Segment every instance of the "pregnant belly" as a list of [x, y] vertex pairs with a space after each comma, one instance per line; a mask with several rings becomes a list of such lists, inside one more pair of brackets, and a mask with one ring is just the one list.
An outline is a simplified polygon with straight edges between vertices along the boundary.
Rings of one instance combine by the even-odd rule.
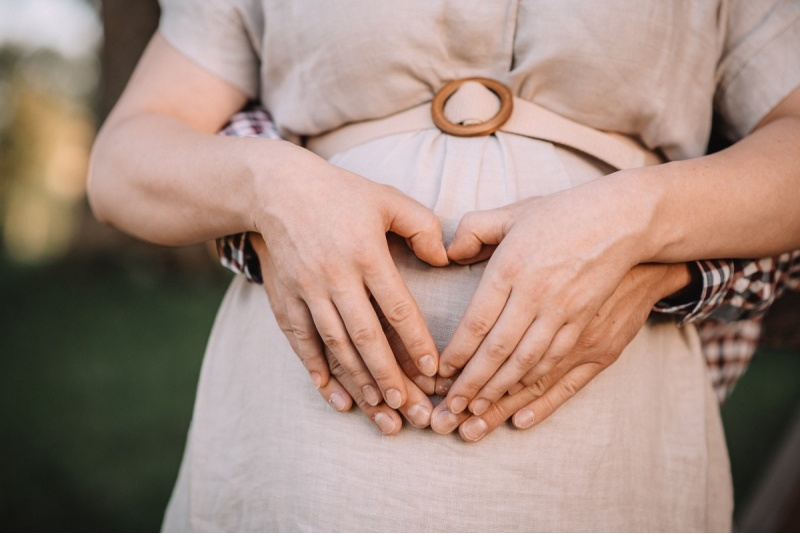
[[479, 282], [487, 262], [482, 262], [472, 266], [463, 266], [452, 264], [446, 267], [433, 267], [417, 258], [402, 239], [390, 233], [388, 237], [390, 251], [400, 273], [420, 309], [437, 347], [441, 351], [449, 341], [462, 316], [467, 305]]

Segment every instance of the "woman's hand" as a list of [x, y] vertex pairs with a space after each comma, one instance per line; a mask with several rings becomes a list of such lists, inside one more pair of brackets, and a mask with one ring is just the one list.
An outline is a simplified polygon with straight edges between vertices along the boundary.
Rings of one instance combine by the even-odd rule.
[[269, 278], [273, 279], [274, 293], [284, 310], [283, 329], [294, 337], [293, 346], [318, 386], [326, 385], [328, 377], [328, 366], [323, 354], [323, 345], [329, 348], [338, 363], [358, 386], [364, 399], [375, 407], [384, 399], [391, 408], [400, 408], [408, 402], [408, 386], [370, 302], [371, 296], [401, 341], [415, 365], [427, 376], [435, 376], [438, 366], [438, 352], [416, 304], [401, 278], [389, 253], [385, 232], [391, 231], [403, 236], [419, 258], [434, 265], [446, 265], [448, 261], [442, 241], [440, 224], [433, 212], [394, 188], [376, 183], [334, 166], [299, 147], [285, 147], [296, 152], [286, 157], [291, 163], [278, 171], [282, 179], [269, 178], [269, 185], [256, 183], [256, 191], [264, 191], [264, 197], [254, 199], [254, 223], [264, 238], [272, 260]]
[[[388, 435], [399, 432], [402, 422], [396, 410], [382, 402], [374, 404], [367, 401], [359, 384], [340, 363], [332, 351], [323, 346], [319, 337], [312, 338], [313, 351], [303, 350], [301, 341], [289, 322], [286, 305], [287, 297], [285, 290], [276, 282], [274, 263], [262, 237], [252, 233], [249, 237], [259, 257], [264, 285], [272, 309], [278, 323], [291, 345], [310, 373], [314, 384], [322, 397], [336, 410], [342, 412], [349, 411], [354, 401], [366, 416], [370, 418], [381, 432]], [[413, 426], [421, 428], [429, 425], [432, 405], [426, 394], [433, 394], [437, 379], [422, 374], [409, 355], [396, 331], [373, 301], [374, 312], [378, 317], [384, 333], [397, 361], [404, 373], [403, 378], [408, 394], [407, 401], [398, 409]], [[303, 357], [318, 352], [324, 352], [325, 361], [321, 362], [316, 358]]]
[[[623, 278], [622, 282], [588, 325], [569, 354], [544, 376], [538, 379], [531, 373], [479, 417], [464, 412], [458, 416], [459, 432], [463, 440], [472, 442], [480, 440], [513, 415], [513, 424], [520, 429], [529, 428], [543, 421], [584, 387], [602, 371], [613, 364], [644, 324], [655, 303], [681, 289], [689, 283], [690, 275], [686, 264], [644, 264], [635, 267]], [[434, 422], [434, 429], [440, 431], [444, 430], [437, 427]]]
[[[636, 250], [639, 239], [628, 219], [641, 220], [642, 213], [627, 213], [614, 207], [615, 196], [598, 196], [596, 189], [599, 180], [545, 197], [533, 198], [500, 209], [468, 213], [462, 220], [447, 253], [453, 261], [467, 263], [481, 259], [492, 252], [487, 246], [496, 246], [482, 279], [450, 342], [441, 355], [440, 374], [449, 377], [462, 367], [462, 372], [449, 391], [444, 404], [435, 411], [434, 429], [455, 428], [459, 414], [468, 406], [474, 414], [479, 415], [524, 377], [537, 381], [569, 354], [581, 334], [638, 259]], [[605, 182], [599, 191], [615, 191], [616, 182]]]

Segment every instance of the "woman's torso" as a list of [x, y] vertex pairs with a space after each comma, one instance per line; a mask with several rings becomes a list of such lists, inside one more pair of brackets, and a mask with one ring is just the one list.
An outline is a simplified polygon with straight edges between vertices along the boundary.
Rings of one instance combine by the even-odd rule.
[[[223, 303], [207, 350], [187, 452], [165, 526], [171, 528], [258, 530], [510, 531], [515, 530], [715, 530], [730, 528], [730, 479], [718, 415], [693, 329], [679, 330], [671, 323], [646, 326], [618, 361], [545, 422], [524, 433], [503, 426], [477, 445], [407, 427], [396, 437], [381, 437], [361, 413], [336, 414], [318, 396], [276, 324], [262, 289], [237, 280]], [[661, 3], [598, 3], [486, 2], [335, 3], [264, 2], [260, 34], [262, 98], [285, 133], [311, 136], [352, 121], [382, 117], [427, 101], [446, 80], [479, 75], [504, 81], [517, 94], [590, 126], [635, 134], [649, 144], [686, 156], [698, 151], [707, 125], [676, 125], [672, 87], [680, 86], [670, 54], [689, 60], [677, 47], [675, 18], [687, 13], [703, 21], [707, 8]], [[608, 169], [551, 143], [506, 134], [470, 139], [448, 137], [433, 129], [381, 138], [333, 156], [331, 162], [376, 181], [392, 184], [432, 208], [441, 219], [447, 241], [463, 214], [561, 190], [603, 175]], [[392, 253], [440, 348], [446, 344], [481, 275], [483, 265], [434, 269], [421, 263], [401, 244], [392, 244]], [[680, 115], [711, 109], [707, 97], [684, 101]], [[694, 58], [702, 84], [713, 86], [714, 66]], [[696, 29], [684, 29], [686, 38], [703, 41]], [[622, 18], [618, 10], [638, 12]]]

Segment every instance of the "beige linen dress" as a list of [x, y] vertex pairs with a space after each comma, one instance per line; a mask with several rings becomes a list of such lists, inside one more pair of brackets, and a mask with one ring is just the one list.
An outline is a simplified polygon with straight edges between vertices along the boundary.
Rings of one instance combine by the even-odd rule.
[[[165, 530], [398, 531], [729, 531], [732, 505], [728, 460], [718, 412], [695, 331], [669, 322], [648, 322], [617, 362], [547, 420], [528, 432], [502, 426], [477, 445], [406, 426], [398, 436], [383, 437], [359, 411], [338, 415], [318, 395], [276, 323], [262, 288], [236, 278], [220, 309], [206, 353], [186, 452], [164, 525]], [[800, 82], [798, 74], [785, 72], [783, 49], [798, 43], [798, 4], [782, 2], [491, 1], [348, 2], [165, 0], [161, 31], [171, 43], [205, 68], [264, 102], [285, 136], [315, 135], [354, 121], [384, 117], [425, 102], [450, 79], [479, 76], [501, 80], [517, 95], [588, 126], [632, 135], [675, 160], [703, 154], [714, 104], [732, 136], [741, 137]], [[442, 221], [447, 241], [464, 212], [501, 206], [532, 195], [545, 195], [604, 175], [607, 167], [554, 144], [504, 133], [468, 140], [425, 129], [377, 139], [333, 156], [331, 162], [376, 181], [393, 184], [433, 209]], [[480, 277], [483, 266], [434, 269], [419, 262], [401, 245], [392, 244], [393, 254], [441, 350], [447, 343]]]

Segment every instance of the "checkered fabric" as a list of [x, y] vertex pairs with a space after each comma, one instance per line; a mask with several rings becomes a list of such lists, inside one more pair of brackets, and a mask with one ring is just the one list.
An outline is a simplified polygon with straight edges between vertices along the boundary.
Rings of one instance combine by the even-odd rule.
[[[702, 260], [695, 262], [702, 277], [702, 290], [697, 300], [676, 305], [660, 303], [654, 308], [654, 312], [681, 316], [680, 325], [692, 323], [696, 325], [703, 345], [703, 350], [716, 394], [721, 402], [729, 395], [739, 377], [744, 373], [756, 350], [761, 330], [762, 315], [786, 289], [800, 289], [800, 250], [762, 259]], [[254, 283], [262, 283], [259, 261], [245, 233], [217, 239], [217, 248], [222, 265], [238, 274], [242, 274]], [[251, 103], [233, 117], [219, 134], [230, 136], [281, 139], [267, 112], [255, 103]]]

